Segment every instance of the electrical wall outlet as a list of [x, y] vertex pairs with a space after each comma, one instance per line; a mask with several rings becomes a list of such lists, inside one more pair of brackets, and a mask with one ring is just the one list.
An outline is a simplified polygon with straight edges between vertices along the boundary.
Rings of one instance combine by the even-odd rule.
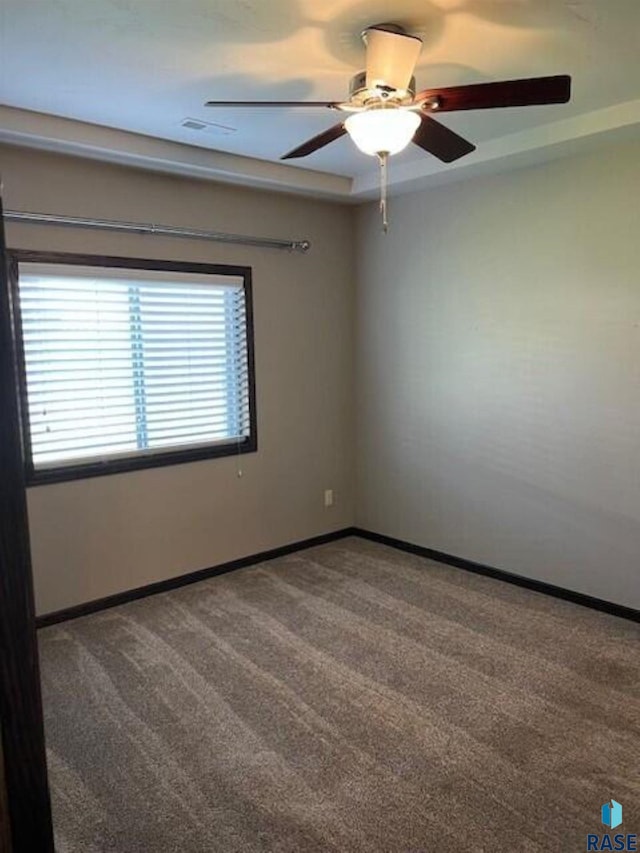
[[324, 505], [326, 508], [334, 506], [334, 493], [332, 489], [326, 489], [324, 492]]

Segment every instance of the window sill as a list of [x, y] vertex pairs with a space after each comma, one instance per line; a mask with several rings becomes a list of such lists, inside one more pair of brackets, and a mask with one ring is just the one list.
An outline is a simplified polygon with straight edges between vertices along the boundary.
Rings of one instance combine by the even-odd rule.
[[77, 464], [45, 469], [26, 469], [26, 487], [32, 487], [49, 484], [71, 481], [153, 468], [192, 463], [196, 461], [240, 455], [257, 451], [257, 439], [254, 435], [240, 444], [235, 443], [206, 446], [185, 450], [160, 452], [146, 455]]

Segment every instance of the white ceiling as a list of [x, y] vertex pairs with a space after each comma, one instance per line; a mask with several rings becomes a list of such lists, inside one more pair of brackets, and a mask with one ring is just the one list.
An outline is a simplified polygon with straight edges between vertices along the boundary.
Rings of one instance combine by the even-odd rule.
[[[249, 181], [264, 168], [254, 160], [278, 161], [281, 154], [335, 122], [335, 114], [322, 110], [209, 110], [202, 105], [206, 99], [340, 99], [347, 96], [349, 78], [363, 66], [363, 48], [358, 34], [365, 26], [392, 19], [423, 38], [424, 46], [416, 74], [418, 88], [563, 73], [574, 76], [573, 100], [568, 105], [448, 114], [440, 119], [479, 146], [477, 152], [449, 167], [413, 147], [394, 158], [391, 179], [406, 185], [424, 179], [439, 179], [490, 160], [494, 167], [526, 152], [529, 159], [543, 159], [578, 139], [640, 129], [640, 0], [341, 0], [7, 0], [0, 0], [0, 102], [12, 109], [0, 111], [0, 139], [63, 149], [65, 144], [98, 148], [95, 125], [181, 144], [170, 149], [188, 172], [189, 155], [201, 169], [223, 162], [213, 151], [242, 156], [223, 159], [228, 178]], [[308, 169], [351, 179], [326, 185], [327, 194], [362, 197], [373, 188], [377, 164], [357, 151], [347, 137], [311, 156], [273, 171], [275, 184], [299, 189], [318, 184]], [[110, 148], [140, 148], [141, 139], [105, 135], [101, 149], [108, 160]], [[195, 132], [179, 126], [186, 117], [222, 124], [233, 131]], [[55, 124], [23, 110], [74, 120]]]

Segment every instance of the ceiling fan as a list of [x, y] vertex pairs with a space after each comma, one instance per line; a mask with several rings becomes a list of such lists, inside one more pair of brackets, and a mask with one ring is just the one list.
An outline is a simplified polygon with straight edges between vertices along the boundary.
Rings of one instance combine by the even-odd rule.
[[368, 27], [362, 34], [366, 50], [366, 70], [355, 75], [351, 80], [349, 98], [345, 101], [207, 101], [207, 107], [300, 108], [324, 108], [349, 114], [345, 119], [281, 156], [282, 160], [305, 157], [348, 134], [361, 151], [378, 157], [381, 166], [382, 188], [381, 206], [386, 229], [386, 173], [388, 157], [402, 150], [411, 142], [446, 163], [450, 163], [474, 151], [474, 145], [432, 117], [434, 113], [442, 112], [566, 103], [570, 100], [571, 78], [567, 75], [561, 75], [422, 90], [416, 93], [414, 70], [423, 42], [397, 24], [385, 23]]

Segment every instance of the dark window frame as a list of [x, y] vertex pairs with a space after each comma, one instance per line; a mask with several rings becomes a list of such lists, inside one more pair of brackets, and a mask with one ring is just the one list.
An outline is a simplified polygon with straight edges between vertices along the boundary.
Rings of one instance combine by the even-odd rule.
[[[14, 354], [17, 373], [16, 379], [20, 406], [20, 417], [26, 485], [33, 486], [166, 466], [257, 452], [257, 426], [252, 284], [252, 268], [245, 266], [94, 255], [9, 249], [7, 253], [9, 276], [9, 286], [13, 320]], [[249, 401], [249, 436], [243, 440], [176, 450], [156, 451], [142, 455], [79, 463], [37, 470], [33, 464], [30, 437], [26, 371], [19, 300], [19, 263], [58, 264], [206, 275], [226, 275], [242, 278], [245, 300]]]

